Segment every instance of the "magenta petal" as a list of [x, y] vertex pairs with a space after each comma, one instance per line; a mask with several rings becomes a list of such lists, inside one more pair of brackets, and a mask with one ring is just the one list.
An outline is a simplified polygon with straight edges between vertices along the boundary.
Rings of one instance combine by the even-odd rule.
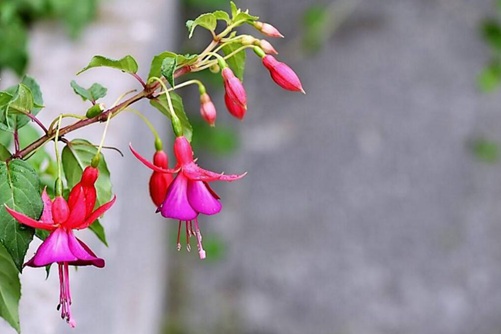
[[35, 255], [27, 264], [28, 266], [39, 267], [47, 265], [56, 262], [70, 262], [78, 260], [69, 248], [69, 232], [57, 227], [45, 240], [38, 249]]
[[189, 181], [187, 190], [188, 198], [190, 204], [193, 209], [200, 213], [208, 215], [213, 215], [218, 213], [222, 210], [222, 205], [210, 190], [207, 184], [201, 181]]
[[70, 265], [84, 266], [85, 265], [93, 265], [100, 268], [104, 267], [105, 263], [103, 259], [99, 258], [91, 251], [89, 247], [80, 240], [75, 237], [74, 234], [70, 232], [68, 235], [68, 242], [70, 250], [73, 254], [78, 260], [76, 261], [69, 262]]
[[183, 173], [179, 173], [169, 187], [167, 193], [166, 198], [159, 208], [159, 210], [164, 217], [187, 221], [194, 219], [197, 215], [197, 213], [191, 206], [188, 200], [187, 192], [188, 180]]

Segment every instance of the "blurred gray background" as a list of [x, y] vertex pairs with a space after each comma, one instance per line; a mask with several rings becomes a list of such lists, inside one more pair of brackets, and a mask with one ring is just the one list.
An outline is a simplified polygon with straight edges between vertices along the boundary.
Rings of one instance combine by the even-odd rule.
[[[214, 95], [220, 123], [237, 128], [240, 150], [224, 156], [196, 151], [201, 166], [230, 173], [249, 172], [242, 181], [215, 185], [225, 208], [218, 216], [201, 218], [201, 228], [209, 247], [207, 261], [199, 261], [195, 253], [175, 252], [175, 222], [163, 222], [153, 212], [146, 190], [148, 173], [128, 157], [130, 170], [121, 170], [123, 161], [115, 156], [117, 196], [127, 198], [115, 218], [106, 219], [112, 238], [110, 249], [98, 252], [108, 259], [109, 269], [93, 270], [92, 283], [84, 282], [86, 269], [75, 275], [79, 299], [75, 304], [75, 316], [82, 326], [73, 333], [121, 333], [376, 334], [409, 333], [492, 334], [501, 332], [501, 170], [499, 163], [486, 163], [477, 157], [471, 145], [480, 137], [501, 143], [501, 93], [479, 94], [475, 77], [490, 59], [489, 47], [480, 38], [479, 25], [487, 17], [496, 15], [492, 0], [391, 0], [287, 1], [241, 0], [236, 4], [278, 27], [287, 39], [271, 41], [280, 53], [277, 58], [291, 65], [302, 79], [307, 95], [284, 92], [269, 79], [268, 73], [250, 52], [245, 80], [250, 106], [243, 123], [227, 117], [221, 96]], [[150, 56], [186, 38], [181, 11], [174, 1], [155, 0], [148, 7], [141, 1], [105, 1], [98, 20], [85, 31], [83, 43], [107, 44], [110, 58], [131, 53], [141, 58], [144, 72]], [[24, 278], [21, 324], [30, 333], [69, 333], [53, 308], [58, 284], [52, 281], [50, 295], [45, 282], [34, 283]], [[331, 19], [319, 51], [311, 54], [302, 47], [303, 15], [313, 4], [325, 6]], [[73, 59], [65, 83], [100, 49], [77, 55], [61, 34], [59, 43]], [[128, 37], [110, 46], [98, 31], [103, 24]], [[31, 72], [45, 85], [45, 61], [33, 62]], [[125, 150], [129, 133], [115, 127], [114, 143]], [[30, 316], [45, 308], [43, 327]], [[152, 150], [150, 135], [144, 130], [143, 150]], [[30, 288], [51, 296], [42, 299], [25, 292]], [[34, 38], [32, 53], [46, 48]], [[53, 36], [51, 26], [34, 37]], [[136, 120], [129, 116], [123, 125], [129, 130]], [[130, 219], [130, 203], [134, 203], [134, 221]]]

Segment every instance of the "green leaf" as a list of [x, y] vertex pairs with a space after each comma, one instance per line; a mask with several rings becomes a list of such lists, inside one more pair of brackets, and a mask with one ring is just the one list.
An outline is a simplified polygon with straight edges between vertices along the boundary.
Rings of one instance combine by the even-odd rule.
[[[23, 114], [30, 113], [35, 115], [40, 109], [38, 108], [35, 110], [34, 98], [29, 88], [21, 82], [19, 85], [9, 88], [8, 93], [12, 92], [12, 98], [7, 104], [0, 108], [0, 129], [7, 130], [12, 130], [21, 128], [29, 122], [30, 118]], [[8, 99], [4, 95], [1, 100]]]
[[230, 1], [230, 4], [232, 17], [235, 17], [238, 13], [240, 11], [237, 7], [235, 3], [232, 1]]
[[[28, 125], [19, 130], [19, 137], [20, 147], [23, 148], [30, 144], [34, 141], [40, 137], [40, 133], [33, 124], [28, 124]], [[26, 161], [31, 164], [36, 171], [42, 172], [42, 166], [47, 164], [47, 162], [51, 160], [51, 157], [44, 148], [40, 148], [34, 153], [29, 156]]]
[[43, 209], [43, 205], [40, 194], [40, 186], [38, 176], [30, 164], [23, 160], [15, 159], [8, 163], [0, 162], [0, 241], [4, 246], [12, 258], [18, 270], [22, 270], [23, 260], [34, 233], [34, 229], [22, 225], [15, 220], [5, 209], [5, 205], [30, 217], [38, 219]]
[[501, 83], [501, 68], [500, 64], [496, 63], [492, 63], [485, 67], [479, 74], [477, 78], [477, 86], [481, 91], [486, 93], [491, 92], [498, 88]]
[[177, 67], [185, 66], [190, 65], [196, 62], [198, 55], [194, 54], [194, 55], [187, 54], [185, 55], [181, 55], [171, 52], [166, 51], [161, 53], [154, 56], [151, 63], [150, 70], [148, 76], [148, 80], [153, 77], [160, 77], [162, 74], [161, 68], [163, 63], [166, 58], [170, 58], [174, 59], [177, 63]]
[[25, 75], [22, 80], [21, 83], [28, 87], [33, 97], [34, 107], [31, 112], [35, 115], [40, 111], [43, 106], [43, 96], [39, 85], [35, 79], [29, 76]]
[[499, 159], [499, 147], [497, 143], [493, 141], [489, 140], [485, 138], [478, 138], [473, 141], [471, 146], [473, 153], [477, 160], [487, 163], [492, 164], [496, 163]]
[[304, 31], [302, 44], [305, 50], [311, 53], [318, 52], [322, 47], [330, 36], [330, 32], [328, 31], [329, 21], [332, 20], [329, 9], [324, 5], [311, 5], [305, 12], [303, 18]]
[[11, 154], [7, 148], [7, 147], [0, 143], [0, 161], [5, 161], [9, 158]]
[[[243, 81], [243, 79], [245, 68], [246, 55], [245, 50], [241, 50], [230, 58], [226, 60], [228, 65], [234, 73], [236, 77]], [[241, 43], [236, 42], [225, 45], [222, 49], [222, 52], [226, 55], [230, 54], [239, 48], [243, 46]]]
[[18, 271], [7, 250], [0, 244], [0, 316], [6, 320], [19, 334], [20, 332], [20, 325], [18, 309], [19, 307], [19, 302], [21, 294], [21, 286]]
[[77, 75], [91, 68], [100, 67], [105, 66], [103, 67], [108, 67], [118, 69], [124, 72], [131, 73], [137, 73], [138, 67], [136, 60], [132, 56], [128, 55], [118, 60], [111, 59], [101, 56], [97, 55], [92, 58], [90, 62], [87, 66], [77, 73]]
[[162, 61], [161, 72], [164, 77], [165, 77], [169, 84], [173, 87], [175, 86], [174, 81], [174, 73], [177, 65], [177, 61], [176, 57], [173, 58], [167, 57]]
[[[65, 146], [62, 153], [62, 160], [63, 168], [67, 182], [68, 187], [72, 188], [74, 186], [79, 182], [84, 169], [91, 164], [91, 160], [97, 154], [97, 148], [87, 141], [82, 139], [75, 139]], [[99, 176], [96, 183], [97, 199], [97, 205], [101, 205], [111, 200], [112, 194], [112, 187], [110, 178], [110, 174], [105, 161], [104, 156], [100, 153], [100, 159], [97, 167], [99, 171]], [[103, 241], [106, 245], [106, 238], [104, 234], [104, 230], [97, 226], [91, 229], [101, 241]], [[96, 224], [97, 220], [92, 225]]]
[[[180, 120], [181, 124], [183, 128], [183, 133], [186, 138], [191, 142], [192, 134], [193, 130], [188, 118], [184, 110], [184, 107], [181, 96], [171, 92], [170, 95], [175, 113]], [[164, 93], [156, 98], [150, 100], [150, 104], [161, 112], [165, 115], [171, 120], [171, 115], [169, 111], [168, 101]]]
[[107, 88], [106, 88], [101, 85], [97, 83], [93, 83], [91, 87], [87, 89], [86, 89], [79, 85], [73, 80], [70, 83], [70, 84], [74, 91], [77, 95], [81, 96], [84, 101], [88, 100], [94, 103], [97, 100], [106, 96], [107, 90]]
[[193, 34], [194, 30], [197, 26], [200, 26], [208, 30], [213, 33], [216, 28], [217, 24], [217, 19], [215, 15], [211, 13], [207, 13], [201, 15], [194, 20], [190, 20], [186, 22], [186, 25], [188, 29], [189, 33], [189, 38], [191, 38]]
[[212, 13], [216, 18], [218, 20], [222, 20], [228, 23], [232, 22], [231, 21], [230, 17], [227, 12], [219, 10], [216, 10], [216, 11]]

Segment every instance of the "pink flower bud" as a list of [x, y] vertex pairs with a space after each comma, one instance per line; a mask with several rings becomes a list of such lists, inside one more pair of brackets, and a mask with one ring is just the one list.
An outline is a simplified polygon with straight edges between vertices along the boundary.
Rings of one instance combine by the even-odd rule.
[[263, 39], [259, 41], [258, 40], [258, 44], [266, 54], [278, 54], [278, 53], [272, 45], [272, 44], [267, 41]]
[[262, 60], [264, 66], [268, 69], [273, 80], [280, 86], [284, 89], [292, 91], [299, 91], [305, 93], [299, 78], [293, 70], [289, 66], [282, 62], [277, 61], [274, 57], [270, 55], [266, 55]]
[[262, 33], [267, 36], [272, 37], [278, 37], [282, 38], [284, 37], [275, 27], [270, 24], [261, 22], [260, 21], [256, 21], [255, 23], [254, 21], [254, 27]]
[[225, 91], [229, 98], [236, 104], [246, 109], [246, 92], [240, 80], [237, 78], [229, 67], [227, 67], [222, 70], [222, 74], [224, 82]]
[[202, 117], [210, 126], [214, 126], [215, 125], [216, 117], [216, 111], [215, 107], [208, 94], [206, 93], [205, 93], [200, 96], [200, 104], [201, 102], [200, 112]]
[[224, 97], [225, 103], [227, 108], [231, 115], [241, 120], [245, 117], [246, 109], [239, 105], [229, 98], [228, 94], [225, 94]]

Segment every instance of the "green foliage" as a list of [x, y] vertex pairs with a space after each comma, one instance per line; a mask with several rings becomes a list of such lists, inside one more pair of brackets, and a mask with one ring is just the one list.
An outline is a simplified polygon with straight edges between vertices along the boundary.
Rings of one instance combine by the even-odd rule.
[[[228, 65], [231, 69], [237, 78], [238, 77], [243, 82], [243, 78], [245, 69], [246, 55], [245, 50], [241, 50], [234, 55], [230, 58], [226, 60]], [[239, 48], [243, 46], [240, 42], [237, 42], [225, 45], [222, 49], [222, 51], [225, 55], [229, 55], [235, 51]]]
[[97, 83], [93, 83], [90, 88], [86, 89], [79, 85], [73, 80], [72, 80], [70, 84], [74, 91], [77, 95], [81, 96], [84, 101], [88, 100], [94, 103], [99, 99], [105, 97], [107, 92], [107, 88], [106, 88], [101, 85]]
[[31, 119], [25, 114], [37, 115], [40, 110], [41, 110], [43, 102], [42, 94], [39, 86], [33, 78], [25, 76], [21, 82], [21, 83], [16, 86], [11, 87], [0, 93], [0, 129], [3, 130], [13, 131], [21, 128], [27, 124]]
[[132, 56], [128, 55], [118, 60], [115, 60], [108, 58], [102, 56], [96, 55], [91, 60], [87, 66], [77, 73], [77, 75], [91, 68], [100, 67], [108, 67], [118, 69], [122, 71], [127, 73], [131, 73], [135, 74], [138, 70], [138, 65], [136, 61]]
[[318, 51], [322, 48], [325, 43], [325, 39], [329, 36], [326, 32], [328, 24], [331, 19], [330, 14], [325, 5], [311, 5], [305, 12], [303, 18], [304, 35], [303, 36], [303, 45], [304, 49], [311, 53]]
[[161, 70], [162, 76], [166, 78], [167, 82], [173, 87], [175, 86], [174, 79], [174, 74], [177, 64], [177, 57], [167, 57], [162, 61]]
[[38, 175], [31, 165], [26, 161], [15, 159], [8, 163], [0, 162], [0, 241], [12, 258], [18, 270], [21, 271], [23, 260], [34, 233], [33, 229], [19, 224], [5, 209], [5, 205], [30, 217], [38, 219], [42, 211], [43, 207], [40, 194], [40, 188]]
[[162, 74], [162, 66], [164, 63], [165, 59], [169, 58], [173, 60], [170, 61], [176, 63], [175, 69], [183, 66], [190, 65], [196, 62], [198, 55], [188, 55], [190, 54], [182, 55], [171, 52], [165, 51], [153, 57], [150, 68], [150, 71], [148, 76], [148, 80], [154, 77], [160, 77]]
[[477, 86], [481, 91], [486, 93], [491, 92], [498, 88], [501, 83], [501, 64], [497, 62], [491, 62], [481, 71], [477, 77]]
[[[189, 120], [185, 112], [183, 103], [182, 98], [178, 95], [174, 93], [170, 93], [171, 98], [174, 111], [177, 116], [181, 122], [181, 125], [183, 129], [183, 133], [186, 138], [191, 141], [193, 130]], [[165, 93], [155, 98], [150, 100], [150, 104], [161, 112], [171, 120], [171, 115], [169, 111], [169, 105]]]
[[[68, 145], [64, 147], [62, 154], [62, 163], [68, 187], [71, 188], [79, 182], [84, 169], [91, 164], [91, 161], [97, 153], [97, 148], [87, 141], [82, 139], [77, 139], [68, 143]], [[104, 157], [101, 153], [100, 156], [99, 163], [97, 167], [99, 171], [99, 177], [96, 183], [97, 199], [97, 205], [101, 205], [112, 199], [112, 188], [110, 174], [105, 161]], [[90, 228], [103, 243], [107, 245], [105, 231], [97, 219], [90, 227]]]
[[18, 309], [21, 293], [21, 289], [19, 277], [19, 273], [9, 254], [5, 248], [0, 243], [0, 317], [4, 318], [19, 334], [20, 332], [20, 325]]
[[489, 140], [485, 138], [478, 138], [473, 141], [471, 147], [472, 151], [476, 159], [482, 162], [491, 164], [496, 163], [499, 159], [499, 147], [497, 143], [493, 141]]
[[192, 145], [197, 148], [196, 151], [200, 150], [203, 151], [210, 151], [216, 154], [225, 155], [233, 153], [239, 147], [239, 138], [236, 132], [233, 128], [219, 125], [216, 128], [208, 126], [204, 121], [193, 122], [194, 133]]
[[189, 33], [189, 38], [191, 38], [193, 34], [195, 28], [198, 26], [202, 27], [212, 32], [216, 29], [217, 23], [217, 19], [215, 15], [211, 13], [206, 13], [208, 14], [203, 14], [194, 20], [188, 20], [186, 23]]
[[65, 27], [71, 37], [77, 37], [89, 22], [94, 19], [97, 9], [98, 0], [75, 1], [59, 0], [5, 0], [0, 2], [0, 72], [8, 67], [20, 76], [24, 73], [28, 62], [28, 53], [27, 49], [28, 35], [29, 28], [34, 22], [47, 19], [54, 19], [60, 21]]

